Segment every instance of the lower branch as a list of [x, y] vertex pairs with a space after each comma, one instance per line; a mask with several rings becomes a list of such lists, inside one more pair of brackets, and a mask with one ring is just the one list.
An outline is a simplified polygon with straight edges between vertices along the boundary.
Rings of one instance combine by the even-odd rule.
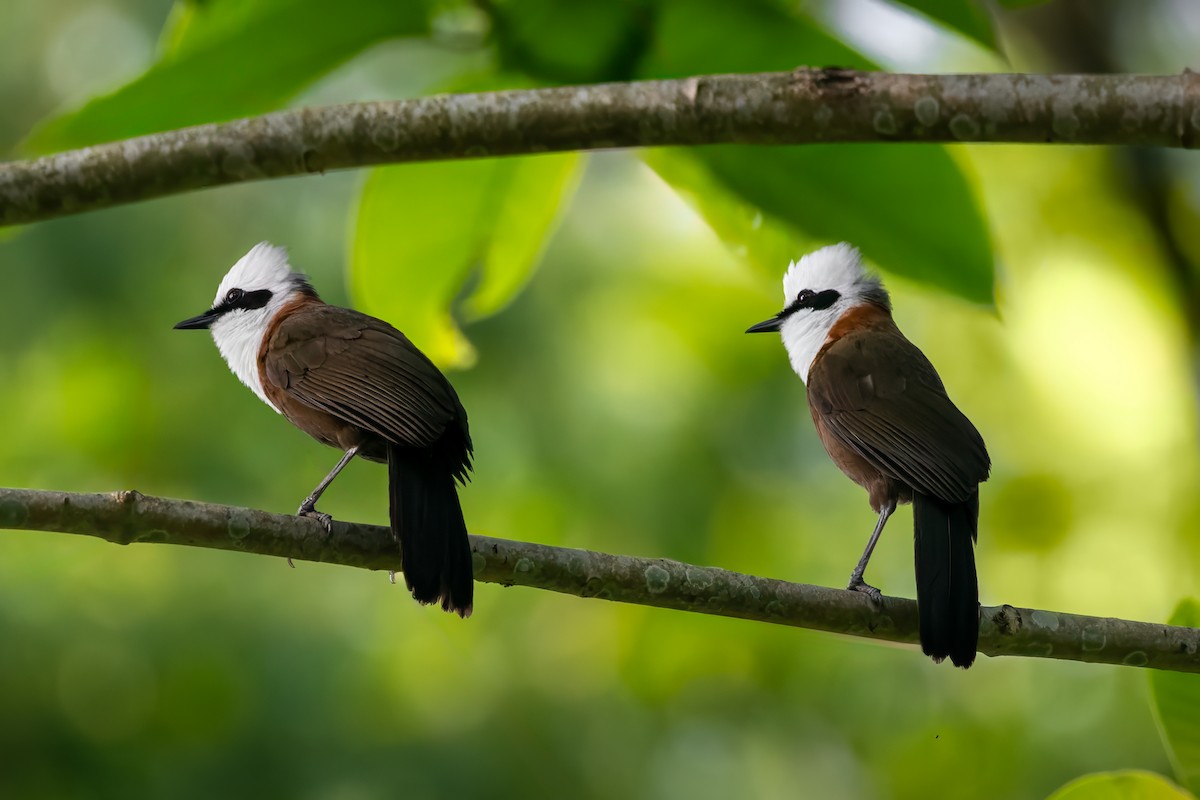
[[[909, 599], [886, 597], [878, 610], [860, 593], [751, 576], [712, 567], [695, 566], [671, 560], [622, 556], [472, 535], [476, 580], [509, 586], [520, 585], [579, 596], [761, 621], [909, 644], [918, 642], [917, 605]], [[337, 522], [330, 538], [315, 520], [236, 507], [150, 497], [131, 491], [108, 494], [85, 494], [0, 488], [0, 529], [38, 530], [90, 535], [118, 544], [150, 542], [213, 548], [380, 570], [400, 570], [400, 556], [387, 527]], [[1200, 672], [1200, 629], [1002, 606], [983, 607], [979, 652], [989, 656], [1014, 655], [1153, 668], [1184, 672]]]

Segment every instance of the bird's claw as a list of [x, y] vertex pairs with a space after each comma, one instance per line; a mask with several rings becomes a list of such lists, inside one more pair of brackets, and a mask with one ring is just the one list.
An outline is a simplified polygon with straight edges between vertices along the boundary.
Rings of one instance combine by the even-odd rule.
[[313, 518], [320, 523], [325, 530], [327, 535], [332, 535], [332, 530], [333, 518], [329, 514], [318, 511], [307, 501], [300, 506], [297, 512], [298, 516]]
[[860, 575], [853, 575], [847, 587], [847, 590], [866, 594], [874, 606], [878, 607], [882, 605], [882, 594], [880, 590], [866, 583]]

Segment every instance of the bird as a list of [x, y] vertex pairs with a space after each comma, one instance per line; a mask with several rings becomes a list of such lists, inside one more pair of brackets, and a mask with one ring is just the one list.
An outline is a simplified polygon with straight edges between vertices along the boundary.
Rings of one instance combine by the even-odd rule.
[[785, 307], [773, 317], [750, 327], [746, 333], [779, 332], [793, 369], [805, 384], [808, 403], [819, 439], [830, 458], [846, 476], [864, 488], [878, 520], [846, 588], [867, 594], [875, 604], [881, 601], [881, 592], [864, 581], [864, 572], [885, 525], [899, 503], [913, 504], [915, 564], [920, 643], [924, 653], [939, 663], [948, 657], [955, 666], [967, 668], [975, 661], [979, 631], [978, 579], [973, 548], [978, 539], [979, 485], [988, 479], [991, 463], [983, 438], [968, 418], [952, 403], [935, 368], [920, 350], [905, 337], [893, 319], [890, 297], [878, 276], [865, 269], [859, 250], [845, 242], [816, 250], [789, 264], [783, 279]]
[[336, 476], [355, 456], [388, 465], [390, 530], [399, 547], [406, 586], [420, 604], [440, 603], [443, 609], [467, 618], [473, 609], [473, 557], [456, 487], [468, 481], [474, 455], [466, 411], [450, 382], [408, 338], [389, 323], [354, 310], [324, 303], [304, 274], [292, 270], [286, 249], [261, 241], [235, 263], [221, 281], [210, 310], [175, 324], [174, 329], [208, 330], [231, 371], [267, 405], [317, 441], [344, 451], [337, 464], [304, 500], [296, 513], [316, 519], [331, 535], [332, 517], [317, 510], [315, 505]]

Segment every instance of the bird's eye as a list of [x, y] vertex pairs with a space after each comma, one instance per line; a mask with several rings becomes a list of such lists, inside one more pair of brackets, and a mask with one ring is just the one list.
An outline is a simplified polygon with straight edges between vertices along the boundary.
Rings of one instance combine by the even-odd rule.
[[242, 289], [238, 288], [229, 289], [225, 299], [225, 303], [231, 305], [237, 303], [242, 298], [244, 293]]
[[814, 292], [810, 289], [802, 289], [797, 296], [796, 302], [801, 306], [808, 304], [814, 296]]

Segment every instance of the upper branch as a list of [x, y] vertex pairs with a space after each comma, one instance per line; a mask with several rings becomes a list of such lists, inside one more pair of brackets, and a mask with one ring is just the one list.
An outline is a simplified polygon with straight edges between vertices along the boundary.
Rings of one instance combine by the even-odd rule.
[[913, 75], [805, 68], [787, 73], [702, 76], [678, 79], [442, 96], [303, 109], [155, 134], [27, 161], [0, 163], [0, 226], [30, 222], [223, 184], [381, 164], [609, 148], [732, 143], [777, 144], [886, 141], [1063, 143], [1195, 147], [1200, 128], [1200, 78], [1190, 71], [1176, 76], [975, 74], [969, 75]]
[[[861, 593], [786, 582], [668, 560], [614, 555], [479, 536], [471, 536], [476, 580], [545, 589], [580, 596], [755, 620], [909, 644], [918, 642], [917, 609], [912, 600], [886, 597], [878, 610]], [[0, 488], [0, 528], [67, 532], [95, 536], [115, 543], [156, 542], [233, 550], [374, 569], [400, 569], [400, 555], [387, 528], [336, 522], [332, 538], [313, 520], [241, 508], [150, 497], [133, 492], [99, 495]], [[987, 655], [1017, 655], [1156, 668], [1184, 672], [1200, 672], [1200, 629], [1003, 606], [983, 608], [979, 651]]]

